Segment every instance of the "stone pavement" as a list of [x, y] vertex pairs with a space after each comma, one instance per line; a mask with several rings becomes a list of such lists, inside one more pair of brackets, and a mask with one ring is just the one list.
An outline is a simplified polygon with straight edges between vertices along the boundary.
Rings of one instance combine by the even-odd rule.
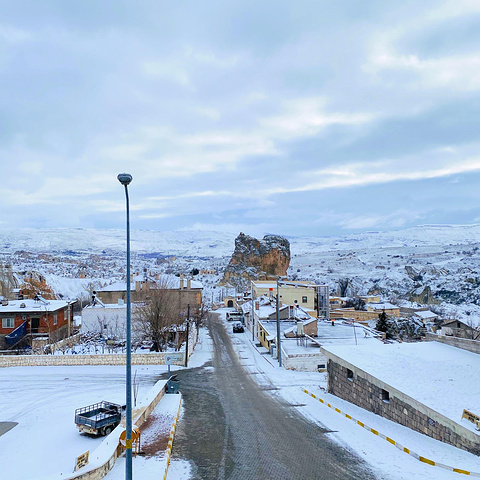
[[184, 412], [179, 422], [172, 457], [189, 460], [192, 465], [192, 479], [236, 479], [249, 480], [286, 479], [307, 480], [374, 479], [373, 475], [368, 472], [368, 467], [357, 457], [329, 439], [326, 430], [305, 420], [292, 406], [282, 403], [265, 393], [266, 387], [260, 387], [241, 366], [222, 323], [213, 314], [209, 316], [208, 325], [214, 348], [214, 361], [199, 368], [178, 372], [184, 403]]

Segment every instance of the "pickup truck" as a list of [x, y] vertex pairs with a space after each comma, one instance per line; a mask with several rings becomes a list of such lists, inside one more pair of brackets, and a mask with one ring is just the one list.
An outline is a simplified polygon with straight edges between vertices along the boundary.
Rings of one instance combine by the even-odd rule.
[[123, 407], [111, 402], [102, 401], [98, 403], [84, 407], [75, 410], [75, 422], [80, 432], [82, 432], [98, 436], [107, 435], [113, 431], [120, 423], [122, 414]]

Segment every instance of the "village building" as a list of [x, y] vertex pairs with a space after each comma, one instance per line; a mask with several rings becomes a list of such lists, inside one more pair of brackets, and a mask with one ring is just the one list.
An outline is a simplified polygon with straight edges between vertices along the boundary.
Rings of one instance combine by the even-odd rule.
[[62, 300], [46, 300], [37, 295], [34, 299], [8, 300], [2, 300], [0, 307], [0, 346], [2, 349], [7, 348], [14, 348], [17, 346], [24, 346], [31, 343], [32, 338], [43, 336], [55, 341], [70, 335], [71, 324], [72, 306], [74, 302], [69, 302]]
[[468, 323], [457, 319], [449, 319], [444, 321], [441, 327], [441, 334], [446, 336], [450, 336], [474, 340], [480, 340], [480, 323], [477, 318], [477, 324], [473, 321]]
[[[329, 288], [325, 285], [318, 285], [312, 282], [292, 281], [281, 281], [278, 287], [279, 299], [281, 303], [291, 305], [297, 305], [306, 311], [310, 315], [316, 317], [328, 317], [329, 305]], [[277, 291], [277, 281], [251, 281], [251, 288], [255, 299], [262, 296], [276, 297]]]
[[[151, 279], [147, 278], [143, 275], [133, 277], [131, 284], [131, 303], [144, 302], [150, 300], [152, 294], [152, 290], [168, 290], [169, 294], [168, 299], [173, 302], [180, 315], [187, 312], [188, 304], [192, 312], [201, 308], [202, 302], [202, 296], [203, 286], [200, 282], [171, 275], [166, 275], [162, 276], [158, 279]], [[99, 289], [96, 293], [96, 297], [105, 304], [118, 304], [119, 299], [126, 303], [126, 282], [116, 282]]]
[[[320, 348], [327, 358], [328, 384], [328, 392], [356, 405], [433, 438], [478, 455], [480, 454], [480, 434], [473, 424], [463, 419], [466, 411], [479, 415], [478, 406], [480, 402], [480, 385], [478, 381], [478, 372], [480, 368], [480, 355], [434, 341], [416, 343], [386, 344], [375, 342], [365, 345], [351, 346], [325, 345]], [[444, 394], [447, 384], [449, 394]]]

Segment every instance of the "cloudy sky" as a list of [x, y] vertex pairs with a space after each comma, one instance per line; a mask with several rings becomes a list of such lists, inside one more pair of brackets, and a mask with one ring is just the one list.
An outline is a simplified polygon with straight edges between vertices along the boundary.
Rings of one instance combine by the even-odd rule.
[[115, 177], [124, 170], [135, 177], [130, 187], [132, 228], [160, 230], [199, 229], [314, 236], [374, 230], [389, 230], [429, 223], [476, 223], [480, 221], [480, 1], [476, 0], [428, 1], [352, 0], [198, 1], [122, 0], [42, 1], [2, 0], [0, 22], [0, 161], [2, 182], [0, 227], [82, 227], [115, 228], [124, 226], [125, 193]]

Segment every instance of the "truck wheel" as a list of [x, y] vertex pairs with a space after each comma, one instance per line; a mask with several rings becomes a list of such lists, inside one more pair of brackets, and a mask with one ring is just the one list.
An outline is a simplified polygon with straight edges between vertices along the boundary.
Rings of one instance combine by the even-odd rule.
[[112, 426], [108, 426], [104, 428], [104, 435], [109, 435], [112, 431], [113, 430]]

